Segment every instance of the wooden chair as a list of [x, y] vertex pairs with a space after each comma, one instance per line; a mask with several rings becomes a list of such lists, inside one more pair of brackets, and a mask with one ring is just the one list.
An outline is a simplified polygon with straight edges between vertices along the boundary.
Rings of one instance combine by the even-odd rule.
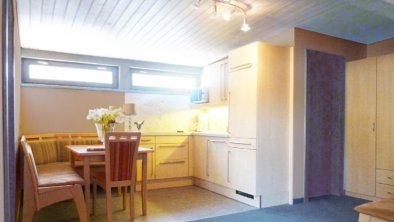
[[97, 190], [97, 184], [105, 190], [106, 194], [107, 221], [112, 222], [112, 200], [111, 187], [122, 187], [123, 195], [123, 209], [125, 211], [127, 187], [130, 187], [130, 219], [134, 220], [134, 192], [136, 172], [136, 160], [141, 134], [142, 133], [130, 132], [117, 132], [113, 133], [106, 133], [105, 140], [105, 172], [92, 172], [93, 190], [93, 212], [95, 212], [95, 202]]
[[26, 138], [22, 137], [21, 142], [24, 155], [24, 187], [23, 210], [23, 222], [31, 222], [35, 212], [46, 206], [62, 201], [70, 199], [74, 200], [79, 215], [80, 221], [87, 222], [88, 218], [86, 205], [82, 189], [82, 185], [85, 181], [70, 167], [65, 167], [54, 170], [48, 164], [49, 168], [42, 167], [37, 169], [32, 151], [30, 145], [26, 142]]

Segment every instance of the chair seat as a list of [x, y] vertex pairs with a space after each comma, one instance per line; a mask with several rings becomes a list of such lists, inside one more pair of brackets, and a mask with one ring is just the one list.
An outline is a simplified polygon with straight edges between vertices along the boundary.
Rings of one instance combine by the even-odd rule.
[[69, 164], [69, 162], [62, 162], [58, 163], [52, 163], [48, 164], [40, 165], [37, 166], [38, 178], [38, 186], [40, 187], [55, 186], [68, 185], [79, 184], [83, 185], [85, 181], [81, 177], [81, 176], [77, 174]]
[[360, 213], [379, 218], [385, 220], [389, 221], [394, 222], [394, 200], [392, 199], [385, 199], [383, 200], [382, 200], [371, 202], [354, 207], [356, 208], [354, 209]]

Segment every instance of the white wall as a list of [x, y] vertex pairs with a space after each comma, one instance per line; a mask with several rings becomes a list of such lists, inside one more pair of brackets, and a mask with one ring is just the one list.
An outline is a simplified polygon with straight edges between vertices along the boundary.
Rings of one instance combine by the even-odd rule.
[[[190, 99], [189, 95], [165, 95], [153, 94], [131, 93], [125, 93], [125, 103], [135, 103], [136, 115], [132, 116], [132, 122], [145, 120], [144, 124], [141, 129], [142, 132], [171, 132], [182, 131], [186, 132], [195, 131], [196, 127], [196, 120], [197, 110], [191, 108]], [[135, 131], [136, 127], [132, 123], [132, 130]]]

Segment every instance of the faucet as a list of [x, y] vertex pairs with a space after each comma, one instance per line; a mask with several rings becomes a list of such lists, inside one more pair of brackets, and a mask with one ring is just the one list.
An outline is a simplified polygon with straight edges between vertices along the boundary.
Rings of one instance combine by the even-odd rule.
[[141, 128], [144, 123], [144, 119], [143, 121], [137, 121], [133, 123], [136, 125], [136, 126], [139, 132]]

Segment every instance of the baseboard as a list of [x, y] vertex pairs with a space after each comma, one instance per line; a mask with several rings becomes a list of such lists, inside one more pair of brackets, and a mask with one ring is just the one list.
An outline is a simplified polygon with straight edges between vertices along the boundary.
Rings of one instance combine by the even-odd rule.
[[281, 193], [263, 194], [261, 198], [261, 208], [276, 206], [281, 205], [288, 204], [289, 200], [289, 193], [287, 192], [281, 192]]
[[379, 198], [375, 196], [363, 195], [365, 194], [360, 194], [352, 192], [346, 191], [345, 194], [347, 196], [363, 199], [373, 201], [380, 200], [383, 198]]
[[297, 204], [304, 203], [304, 198], [297, 198], [293, 199], [293, 200], [292, 204]]
[[241, 202], [255, 207], [260, 208], [260, 196], [254, 196], [254, 199], [252, 199], [236, 194], [236, 190], [225, 187], [211, 182], [196, 178], [194, 178], [194, 185], [211, 191], [222, 195]]
[[[147, 185], [147, 189], [150, 190], [166, 188], [179, 187], [185, 186], [189, 186], [193, 185], [193, 178], [191, 177], [184, 177], [180, 178], [162, 179], [148, 180]], [[141, 190], [141, 184], [139, 180], [136, 185], [136, 190], [139, 191]]]

